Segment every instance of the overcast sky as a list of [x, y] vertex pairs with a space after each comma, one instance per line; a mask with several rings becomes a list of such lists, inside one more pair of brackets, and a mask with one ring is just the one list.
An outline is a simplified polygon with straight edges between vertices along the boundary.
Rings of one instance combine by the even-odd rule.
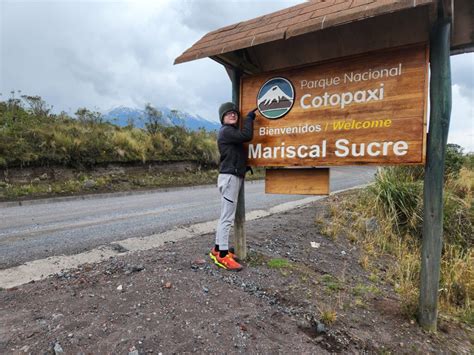
[[[104, 112], [116, 106], [143, 107], [148, 101], [157, 106], [165, 106], [200, 115], [211, 120], [218, 120], [216, 111], [219, 104], [231, 99], [231, 86], [227, 75], [222, 66], [209, 59], [205, 59], [173, 66], [173, 60], [209, 31], [237, 22], [258, 16], [302, 2], [298, 0], [225, 1], [221, 0], [130, 1], [64, 0], [48, 1], [0, 0], [0, 36], [1, 46], [0, 69], [0, 89], [3, 99], [9, 98], [11, 90], [21, 90], [22, 94], [40, 95], [58, 112], [62, 110], [73, 114], [80, 106]], [[460, 144], [469, 151], [474, 151], [474, 122], [472, 104], [474, 100], [474, 54], [452, 56], [453, 104], [449, 141]]]

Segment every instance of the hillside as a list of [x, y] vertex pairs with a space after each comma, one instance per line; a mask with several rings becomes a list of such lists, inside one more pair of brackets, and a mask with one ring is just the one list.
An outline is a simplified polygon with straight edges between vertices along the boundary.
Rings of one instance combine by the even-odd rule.
[[[166, 107], [157, 107], [156, 109], [162, 113], [162, 124], [169, 126], [181, 126], [193, 131], [203, 128], [207, 131], [219, 130], [220, 125], [218, 121], [210, 121], [200, 116], [177, 110], [173, 110]], [[103, 116], [105, 120], [119, 126], [124, 127], [131, 123], [138, 128], [145, 128], [146, 118], [146, 110], [121, 106], [106, 111]]]

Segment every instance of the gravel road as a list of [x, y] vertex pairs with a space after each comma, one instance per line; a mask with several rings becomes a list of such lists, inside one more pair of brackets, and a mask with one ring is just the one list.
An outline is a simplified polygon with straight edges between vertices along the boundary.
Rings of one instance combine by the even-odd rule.
[[[132, 237], [140, 237], [162, 232], [172, 228], [217, 219], [219, 212], [219, 196], [215, 186], [203, 186], [192, 188], [182, 188], [169, 191], [159, 191], [122, 196], [103, 197], [99, 196], [84, 200], [80, 199], [71, 201], [50, 201], [21, 206], [0, 208], [0, 269], [8, 268], [29, 261], [54, 255], [73, 254], [89, 250], [100, 245]], [[269, 195], [264, 193], [264, 183], [260, 181], [246, 183], [246, 210], [268, 209], [284, 202], [293, 201], [307, 197], [298, 195]], [[331, 192], [367, 183], [372, 179], [376, 169], [372, 167], [339, 167], [331, 169]]]

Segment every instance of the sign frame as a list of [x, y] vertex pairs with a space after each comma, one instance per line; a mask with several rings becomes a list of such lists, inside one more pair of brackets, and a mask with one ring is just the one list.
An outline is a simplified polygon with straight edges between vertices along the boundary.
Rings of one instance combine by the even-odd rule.
[[[254, 77], [281, 77], [288, 79], [287, 71], [292, 73], [314, 67], [318, 68], [330, 65], [334, 62], [336, 66], [340, 63], [361, 60], [366, 56], [388, 55], [391, 53], [402, 53], [403, 51], [418, 50], [423, 53], [422, 66], [419, 67], [420, 72], [423, 72], [423, 87], [421, 102], [422, 117], [417, 116], [421, 121], [416, 122], [421, 125], [417, 141], [420, 146], [416, 148], [416, 161], [406, 161], [383, 161], [379, 160], [373, 161], [345, 161], [342, 159], [330, 161], [323, 158], [312, 163], [301, 164], [294, 161], [290, 163], [282, 163], [269, 162], [268, 164], [260, 163], [256, 164], [251, 158], [249, 165], [261, 167], [301, 167], [334, 166], [377, 165], [375, 166], [388, 165], [424, 165], [426, 161], [427, 127], [428, 104], [429, 96], [428, 88], [429, 84], [429, 43], [424, 41], [418, 43], [372, 51], [361, 54], [351, 55], [329, 60], [276, 70], [257, 74], [242, 76], [240, 86], [240, 104], [241, 114], [244, 114], [248, 108], [243, 106], [245, 80]], [[299, 100], [298, 94], [295, 90], [294, 97], [294, 101]], [[256, 135], [256, 128], [254, 128], [254, 143]], [[267, 120], [264, 116], [257, 119]], [[353, 132], [347, 131], [347, 136]], [[293, 108], [297, 105], [293, 101]], [[248, 150], [249, 143], [245, 146]], [[286, 138], [282, 135], [281, 140]], [[345, 116], [350, 116], [346, 112]], [[265, 83], [271, 80], [267, 79]]]

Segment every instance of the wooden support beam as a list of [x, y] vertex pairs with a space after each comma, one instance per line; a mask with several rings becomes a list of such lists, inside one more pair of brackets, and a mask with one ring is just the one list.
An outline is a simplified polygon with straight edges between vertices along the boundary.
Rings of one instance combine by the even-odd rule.
[[[234, 240], [235, 250], [237, 257], [241, 260], [245, 260], [247, 252], [245, 229], [245, 180], [240, 188], [234, 224]], [[234, 67], [231, 72], [232, 88], [232, 100], [238, 107], [240, 104], [240, 86], [242, 73], [240, 69]]]
[[225, 66], [230, 66], [234, 68], [237, 68], [246, 74], [253, 74], [261, 72], [261, 71], [257, 66], [253, 64], [243, 50], [237, 50], [239, 51], [230, 52], [219, 55], [213, 56], [210, 58]]
[[431, 107], [424, 186], [423, 237], [422, 243], [419, 308], [419, 323], [425, 330], [436, 331], [437, 325], [438, 294], [440, 271], [440, 262], [442, 247], [443, 225], [443, 192], [445, 156], [450, 119], [451, 107], [450, 43], [450, 33], [451, 23], [450, 19], [442, 19], [435, 24], [432, 31], [430, 41], [430, 60], [431, 70], [430, 93], [430, 107]]

